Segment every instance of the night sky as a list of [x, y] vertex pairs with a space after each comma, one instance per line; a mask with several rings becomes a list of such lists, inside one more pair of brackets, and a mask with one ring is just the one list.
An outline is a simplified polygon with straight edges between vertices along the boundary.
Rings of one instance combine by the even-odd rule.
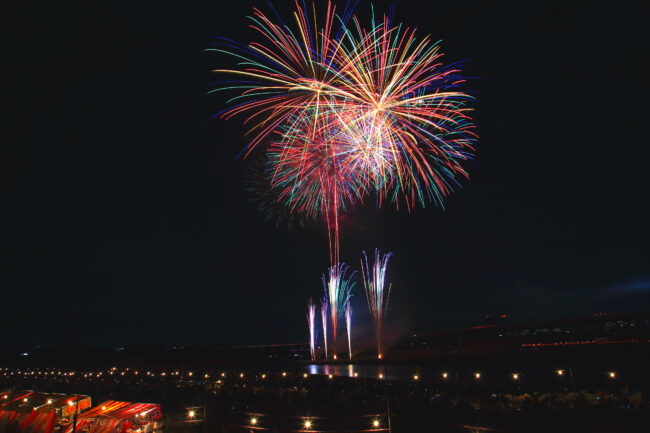
[[[264, 344], [306, 341], [305, 301], [322, 293], [320, 277], [328, 265], [327, 229], [321, 221], [290, 230], [265, 221], [245, 189], [252, 161], [235, 159], [245, 142], [241, 121], [208, 120], [225, 106], [223, 97], [205, 95], [219, 78], [210, 72], [230, 60], [204, 51], [216, 35], [247, 42], [254, 36], [245, 17], [254, 5], [269, 11], [264, 1], [158, 2], [86, 2], [3, 2], [1, 24], [3, 128], [0, 150], [0, 327], [5, 345], [180, 343]], [[650, 74], [647, 2], [403, 1], [396, 3], [395, 18], [442, 42], [445, 62], [466, 60], [465, 74], [475, 77], [468, 87], [477, 98], [475, 118], [480, 136], [476, 160], [467, 166], [472, 178], [445, 202], [446, 210], [433, 206], [410, 213], [387, 206], [377, 210], [372, 204], [354, 209], [342, 219], [341, 258], [358, 268], [362, 250], [378, 248], [396, 253], [388, 273], [394, 284], [389, 313], [392, 334], [421, 333], [480, 324], [485, 313], [506, 312], [513, 322], [585, 315], [600, 311], [650, 310], [648, 78]], [[358, 324], [368, 319], [362, 289], [353, 297]], [[364, 20], [369, 19], [369, 3], [362, 1], [356, 12]], [[289, 1], [273, 3], [286, 17]], [[392, 3], [375, 2], [378, 11]]]

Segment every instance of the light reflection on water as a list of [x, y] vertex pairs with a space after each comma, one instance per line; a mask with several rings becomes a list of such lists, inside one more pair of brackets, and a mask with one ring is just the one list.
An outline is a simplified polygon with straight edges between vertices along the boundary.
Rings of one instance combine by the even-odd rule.
[[311, 375], [321, 375], [325, 376], [329, 375], [347, 377], [351, 378], [355, 377], [359, 378], [378, 379], [399, 380], [408, 380], [412, 379], [414, 375], [421, 375], [421, 368], [416, 366], [391, 365], [393, 366], [367, 364], [361, 365], [350, 364], [346, 365], [337, 364], [333, 365], [325, 364], [310, 364], [306, 366], [307, 372]]

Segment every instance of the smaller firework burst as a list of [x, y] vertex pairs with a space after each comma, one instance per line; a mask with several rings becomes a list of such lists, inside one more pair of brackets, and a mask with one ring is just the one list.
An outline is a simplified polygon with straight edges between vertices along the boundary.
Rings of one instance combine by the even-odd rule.
[[328, 304], [327, 297], [328, 296], [324, 295], [321, 300], [321, 310], [322, 330], [324, 345], [325, 355], [326, 360], [328, 356], [327, 335], [327, 330], [328, 308]]
[[307, 317], [309, 331], [310, 337], [310, 349], [311, 359], [315, 361], [315, 351], [316, 331], [315, 324], [316, 310], [316, 306], [312, 298], [309, 298], [308, 302]]
[[350, 361], [352, 359], [351, 342], [351, 332], [352, 308], [350, 303], [350, 299], [348, 298], [345, 309], [346, 326], [348, 342], [348, 347], [349, 357]]
[[362, 272], [365, 290], [371, 315], [375, 321], [378, 358], [382, 359], [381, 338], [381, 333], [384, 318], [386, 314], [391, 285], [386, 289], [386, 270], [388, 262], [393, 253], [389, 252], [382, 257], [379, 250], [375, 249], [375, 260], [372, 268], [369, 268], [367, 254], [363, 252], [364, 257], [361, 261]]
[[344, 263], [340, 263], [333, 266], [329, 269], [328, 276], [323, 275], [322, 279], [325, 293], [329, 302], [330, 313], [334, 350], [333, 358], [336, 359], [336, 347], [338, 323], [338, 318], [344, 315], [345, 306], [350, 296], [351, 290], [354, 285], [353, 278], [357, 271], [349, 273], [350, 267]]

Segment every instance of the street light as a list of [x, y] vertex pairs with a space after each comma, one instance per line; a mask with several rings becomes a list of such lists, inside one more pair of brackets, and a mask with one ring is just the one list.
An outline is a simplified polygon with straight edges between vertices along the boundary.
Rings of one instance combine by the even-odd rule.
[[305, 429], [307, 429], [307, 430], [311, 429], [312, 423], [310, 420], [305, 420], [304, 425]]
[[188, 413], [188, 417], [191, 419], [193, 419], [195, 416], [196, 415], [194, 410], [190, 410]]
[[557, 370], [557, 374], [560, 376], [562, 376], [564, 374], [564, 370]]
[[253, 417], [250, 421], [251, 425], [256, 425], [258, 420], [256, 419], [258, 418]]
[[375, 428], [379, 427], [380, 424], [378, 420], [376, 418], [372, 423], [373, 427], [375, 427]]
[[445, 379], [449, 378], [448, 377], [448, 373], [447, 372], [443, 372], [442, 374], [442, 378]]
[[477, 380], [481, 378], [481, 374], [480, 372], [476, 372], [475, 375], [474, 375]]
[[616, 376], [616, 372], [612, 371], [608, 373], [609, 377], [612, 379], [614, 379]]
[[519, 374], [517, 373], [513, 373], [512, 376], [513, 380], [517, 381], [519, 378]]

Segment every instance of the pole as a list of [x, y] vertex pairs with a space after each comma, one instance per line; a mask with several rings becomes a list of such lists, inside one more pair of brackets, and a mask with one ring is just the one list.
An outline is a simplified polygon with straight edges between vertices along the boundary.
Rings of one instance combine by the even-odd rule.
[[75, 398], [76, 402], [75, 412], [73, 418], [73, 428], [72, 433], [76, 433], [77, 417], [78, 417], [79, 401], [78, 396], [79, 395], [75, 394]]
[[388, 433], [392, 433], [391, 421], [390, 406], [390, 394], [388, 386], [388, 381], [387, 368], [385, 364], [384, 367], [384, 374], [386, 394], [387, 404], [387, 411]]

